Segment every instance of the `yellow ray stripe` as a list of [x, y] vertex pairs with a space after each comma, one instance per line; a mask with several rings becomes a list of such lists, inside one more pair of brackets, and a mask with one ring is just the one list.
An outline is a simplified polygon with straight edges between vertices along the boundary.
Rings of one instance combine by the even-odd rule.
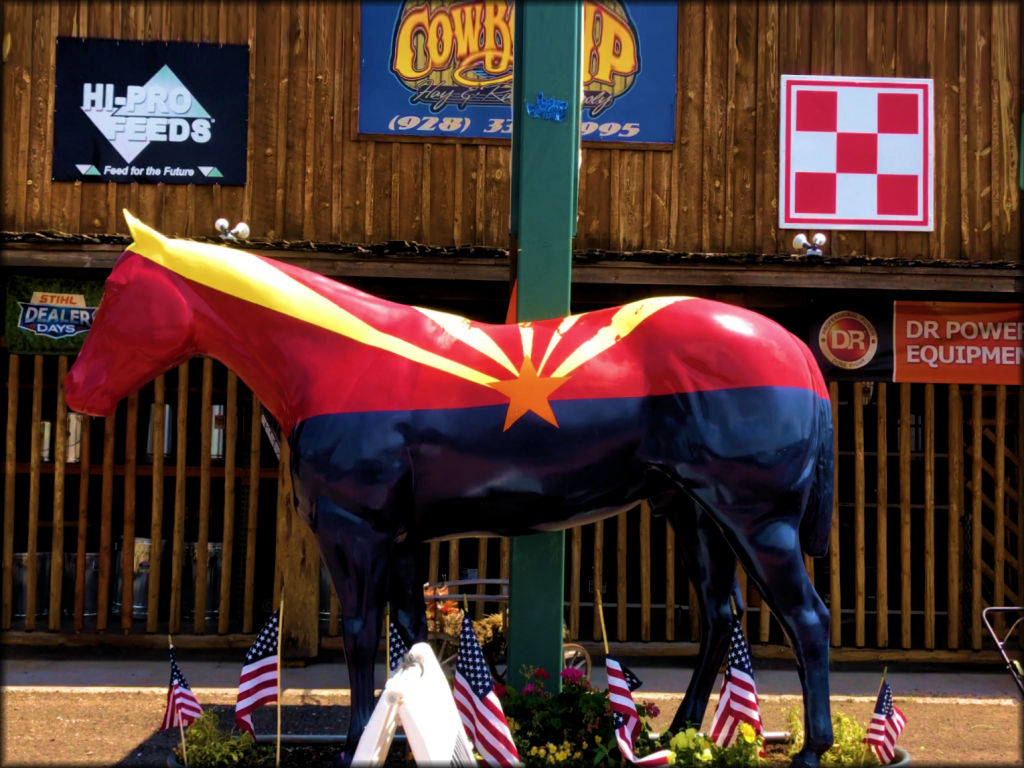
[[504, 367], [512, 373], [518, 376], [518, 371], [497, 343], [481, 329], [472, 327], [470, 321], [464, 318], [446, 313], [418, 307], [414, 308], [434, 321], [448, 334], [470, 346]]
[[567, 375], [602, 352], [607, 350], [630, 333], [644, 320], [663, 308], [684, 300], [689, 297], [663, 297], [636, 302], [621, 307], [613, 316], [608, 326], [601, 329], [590, 339], [582, 344], [567, 357], [550, 377], [555, 378]]
[[134, 241], [130, 250], [165, 267], [187, 279], [257, 305], [337, 333], [361, 343], [393, 353], [414, 362], [420, 363], [482, 385], [489, 385], [497, 379], [418, 347], [404, 340], [379, 331], [326, 298], [261, 259], [220, 246], [165, 238], [130, 215], [126, 209], [125, 214]]
[[519, 329], [521, 337], [523, 349], [523, 354], [524, 358], [532, 358], [532, 351], [534, 334], [534, 330], [531, 324], [527, 323], [519, 324]]
[[551, 338], [540, 365], [537, 369], [538, 376], [542, 373], [544, 366], [561, 339], [568, 331], [583, 315], [570, 315], [562, 320], [554, 335]]

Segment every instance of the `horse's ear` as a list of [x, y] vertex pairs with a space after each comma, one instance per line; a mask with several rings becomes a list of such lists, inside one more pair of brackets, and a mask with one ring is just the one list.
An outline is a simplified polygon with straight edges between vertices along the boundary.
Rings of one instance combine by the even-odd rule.
[[142, 255], [161, 250], [165, 239], [161, 234], [144, 224], [129, 213], [125, 208], [123, 212], [133, 240], [131, 250]]

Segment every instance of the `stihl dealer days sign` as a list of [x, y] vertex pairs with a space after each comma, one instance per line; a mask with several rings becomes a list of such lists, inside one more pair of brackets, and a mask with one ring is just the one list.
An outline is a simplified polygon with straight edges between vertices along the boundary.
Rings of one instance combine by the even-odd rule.
[[246, 184], [249, 65], [249, 46], [67, 38], [57, 39], [53, 164], [53, 181], [95, 181], [240, 185]]

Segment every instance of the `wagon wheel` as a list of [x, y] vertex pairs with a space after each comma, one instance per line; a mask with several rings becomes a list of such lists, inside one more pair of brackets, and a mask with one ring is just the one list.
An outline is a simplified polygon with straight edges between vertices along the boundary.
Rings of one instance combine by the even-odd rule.
[[446, 678], [450, 677], [455, 671], [459, 642], [458, 638], [443, 632], [429, 632], [428, 637], [428, 644], [433, 651]]
[[[563, 669], [572, 668], [582, 671], [586, 680], [590, 680], [592, 669], [592, 660], [586, 649], [579, 645], [568, 643], [563, 645]], [[507, 684], [507, 658], [503, 656], [489, 664], [494, 680], [502, 684]]]
[[563, 665], [563, 669], [573, 668], [582, 671], [586, 680], [590, 680], [592, 669], [592, 660], [587, 650], [578, 644], [570, 643], [566, 643], [563, 647], [563, 652], [564, 658]]

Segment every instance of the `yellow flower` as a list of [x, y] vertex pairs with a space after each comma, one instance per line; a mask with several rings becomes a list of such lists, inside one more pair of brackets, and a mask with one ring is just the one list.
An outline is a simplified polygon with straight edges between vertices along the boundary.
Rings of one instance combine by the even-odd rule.
[[602, 743], [602, 738], [600, 735], [596, 735], [595, 738], [595, 743], [599, 745]]
[[582, 744], [582, 749], [584, 749], [584, 750], [588, 748], [588, 743], [585, 741], [583, 741]]
[[538, 747], [534, 746], [531, 749], [530, 754], [535, 756], [538, 752]]
[[712, 754], [710, 748], [705, 748], [702, 753], [698, 755], [698, 759], [702, 762], [712, 762]]
[[756, 734], [752, 726], [749, 723], [745, 722], [740, 725], [739, 731], [747, 743], [754, 743], [756, 736]]
[[675, 753], [671, 752], [669, 752], [667, 756], [667, 762], [669, 765], [673, 765], [676, 761], [676, 757]]
[[537, 754], [541, 757], [544, 757], [546, 754], [546, 749], [542, 747], [542, 748], [539, 749]]

